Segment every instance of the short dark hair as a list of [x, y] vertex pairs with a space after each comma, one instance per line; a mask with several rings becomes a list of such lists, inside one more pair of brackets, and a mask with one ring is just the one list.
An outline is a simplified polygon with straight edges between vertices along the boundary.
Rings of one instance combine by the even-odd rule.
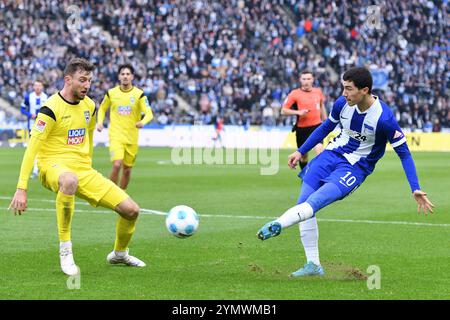
[[33, 82], [33, 84], [39, 82], [37, 83], [41, 83], [44, 87], [45, 85], [44, 80], [43, 79], [39, 77], [40, 78], [36, 78]]
[[300, 75], [300, 76], [304, 74], [311, 74], [314, 78], [314, 74], [311, 70], [305, 69], [307, 70], [303, 70]]
[[369, 89], [368, 93], [371, 93], [372, 91], [373, 80], [371, 74], [369, 70], [363, 67], [353, 67], [348, 70], [343, 74], [342, 79], [345, 81], [352, 81], [354, 84], [358, 89], [362, 89], [366, 87]]
[[123, 68], [124, 69], [129, 69], [132, 75], [133, 74], [134, 76], [134, 69], [132, 65], [128, 63], [127, 64], [123, 64], [119, 66], [118, 70], [118, 74], [120, 74]]
[[64, 70], [64, 76], [68, 75], [72, 75], [76, 73], [79, 70], [83, 71], [92, 72], [95, 68], [94, 64], [87, 60], [83, 58], [75, 58], [71, 60], [70, 60]]

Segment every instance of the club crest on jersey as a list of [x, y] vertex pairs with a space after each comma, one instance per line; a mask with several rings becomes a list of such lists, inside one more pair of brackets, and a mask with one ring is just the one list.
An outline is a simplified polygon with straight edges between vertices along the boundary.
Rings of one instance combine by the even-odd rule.
[[85, 128], [80, 128], [82, 129], [72, 129], [68, 131], [68, 137], [67, 144], [70, 145], [78, 145], [83, 143], [85, 135]]
[[120, 106], [116, 109], [118, 110], [118, 114], [121, 115], [130, 115], [131, 113], [131, 107], [129, 106]]
[[45, 130], [46, 122], [40, 119], [39, 119], [36, 124], [35, 127], [36, 130], [40, 132], [43, 132], [44, 128]]
[[135, 102], [135, 98], [134, 97], [130, 97], [130, 103], [133, 105]]
[[86, 123], [89, 123], [90, 117], [90, 112], [88, 111], [84, 111], [84, 115], [85, 117]]

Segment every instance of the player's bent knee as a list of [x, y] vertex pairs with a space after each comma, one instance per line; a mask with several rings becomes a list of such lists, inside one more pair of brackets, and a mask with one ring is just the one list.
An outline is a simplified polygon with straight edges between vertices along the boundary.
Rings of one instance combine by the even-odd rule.
[[67, 172], [66, 173], [62, 173], [59, 178], [59, 190], [65, 194], [75, 194], [78, 186], [78, 179], [75, 173]]
[[116, 212], [117, 212], [124, 218], [128, 220], [134, 220], [138, 218], [139, 213], [140, 209], [138, 205], [130, 198], [129, 198], [120, 203], [116, 208]]
[[118, 160], [119, 161], [114, 161], [113, 164], [113, 170], [119, 171], [121, 169], [122, 165], [122, 161]]
[[128, 220], [134, 220], [138, 218], [140, 209], [138, 205], [134, 203], [127, 208], [126, 213]]

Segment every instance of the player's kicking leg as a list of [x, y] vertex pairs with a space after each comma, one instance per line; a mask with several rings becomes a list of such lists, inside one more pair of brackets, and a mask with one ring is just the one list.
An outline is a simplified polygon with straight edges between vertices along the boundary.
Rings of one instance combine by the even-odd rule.
[[98, 205], [112, 209], [119, 214], [116, 227], [116, 239], [113, 251], [107, 255], [107, 261], [111, 264], [123, 264], [135, 267], [145, 267], [146, 265], [143, 261], [133, 256], [129, 255], [129, 251], [128, 246], [135, 231], [135, 227], [139, 213], [140, 208], [126, 193], [126, 192], [115, 185], [111, 183], [111, 181], [105, 179], [106, 183], [110, 185], [109, 190], [101, 200]]

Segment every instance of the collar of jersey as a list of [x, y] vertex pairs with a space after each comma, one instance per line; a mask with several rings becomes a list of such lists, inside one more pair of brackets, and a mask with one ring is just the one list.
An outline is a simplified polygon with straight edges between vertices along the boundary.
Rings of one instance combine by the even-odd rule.
[[130, 89], [126, 91], [121, 89], [120, 84], [119, 86], [119, 90], [126, 93], [132, 91], [134, 88], [134, 86], [131, 86], [131, 89]]
[[375, 99], [374, 103], [366, 110], [364, 112], [360, 111], [358, 105], [356, 105], [356, 112], [358, 112], [358, 114], [365, 114], [369, 112], [369, 110], [371, 110], [373, 106], [377, 104], [379, 101], [379, 100], [378, 96], [373, 95], [371, 96], [375, 98]]
[[80, 102], [74, 103], [75, 102], [70, 102], [63, 97], [60, 93], [59, 91], [58, 93], [59, 97], [65, 102], [68, 104], [73, 105], [78, 105], [79, 103]]

